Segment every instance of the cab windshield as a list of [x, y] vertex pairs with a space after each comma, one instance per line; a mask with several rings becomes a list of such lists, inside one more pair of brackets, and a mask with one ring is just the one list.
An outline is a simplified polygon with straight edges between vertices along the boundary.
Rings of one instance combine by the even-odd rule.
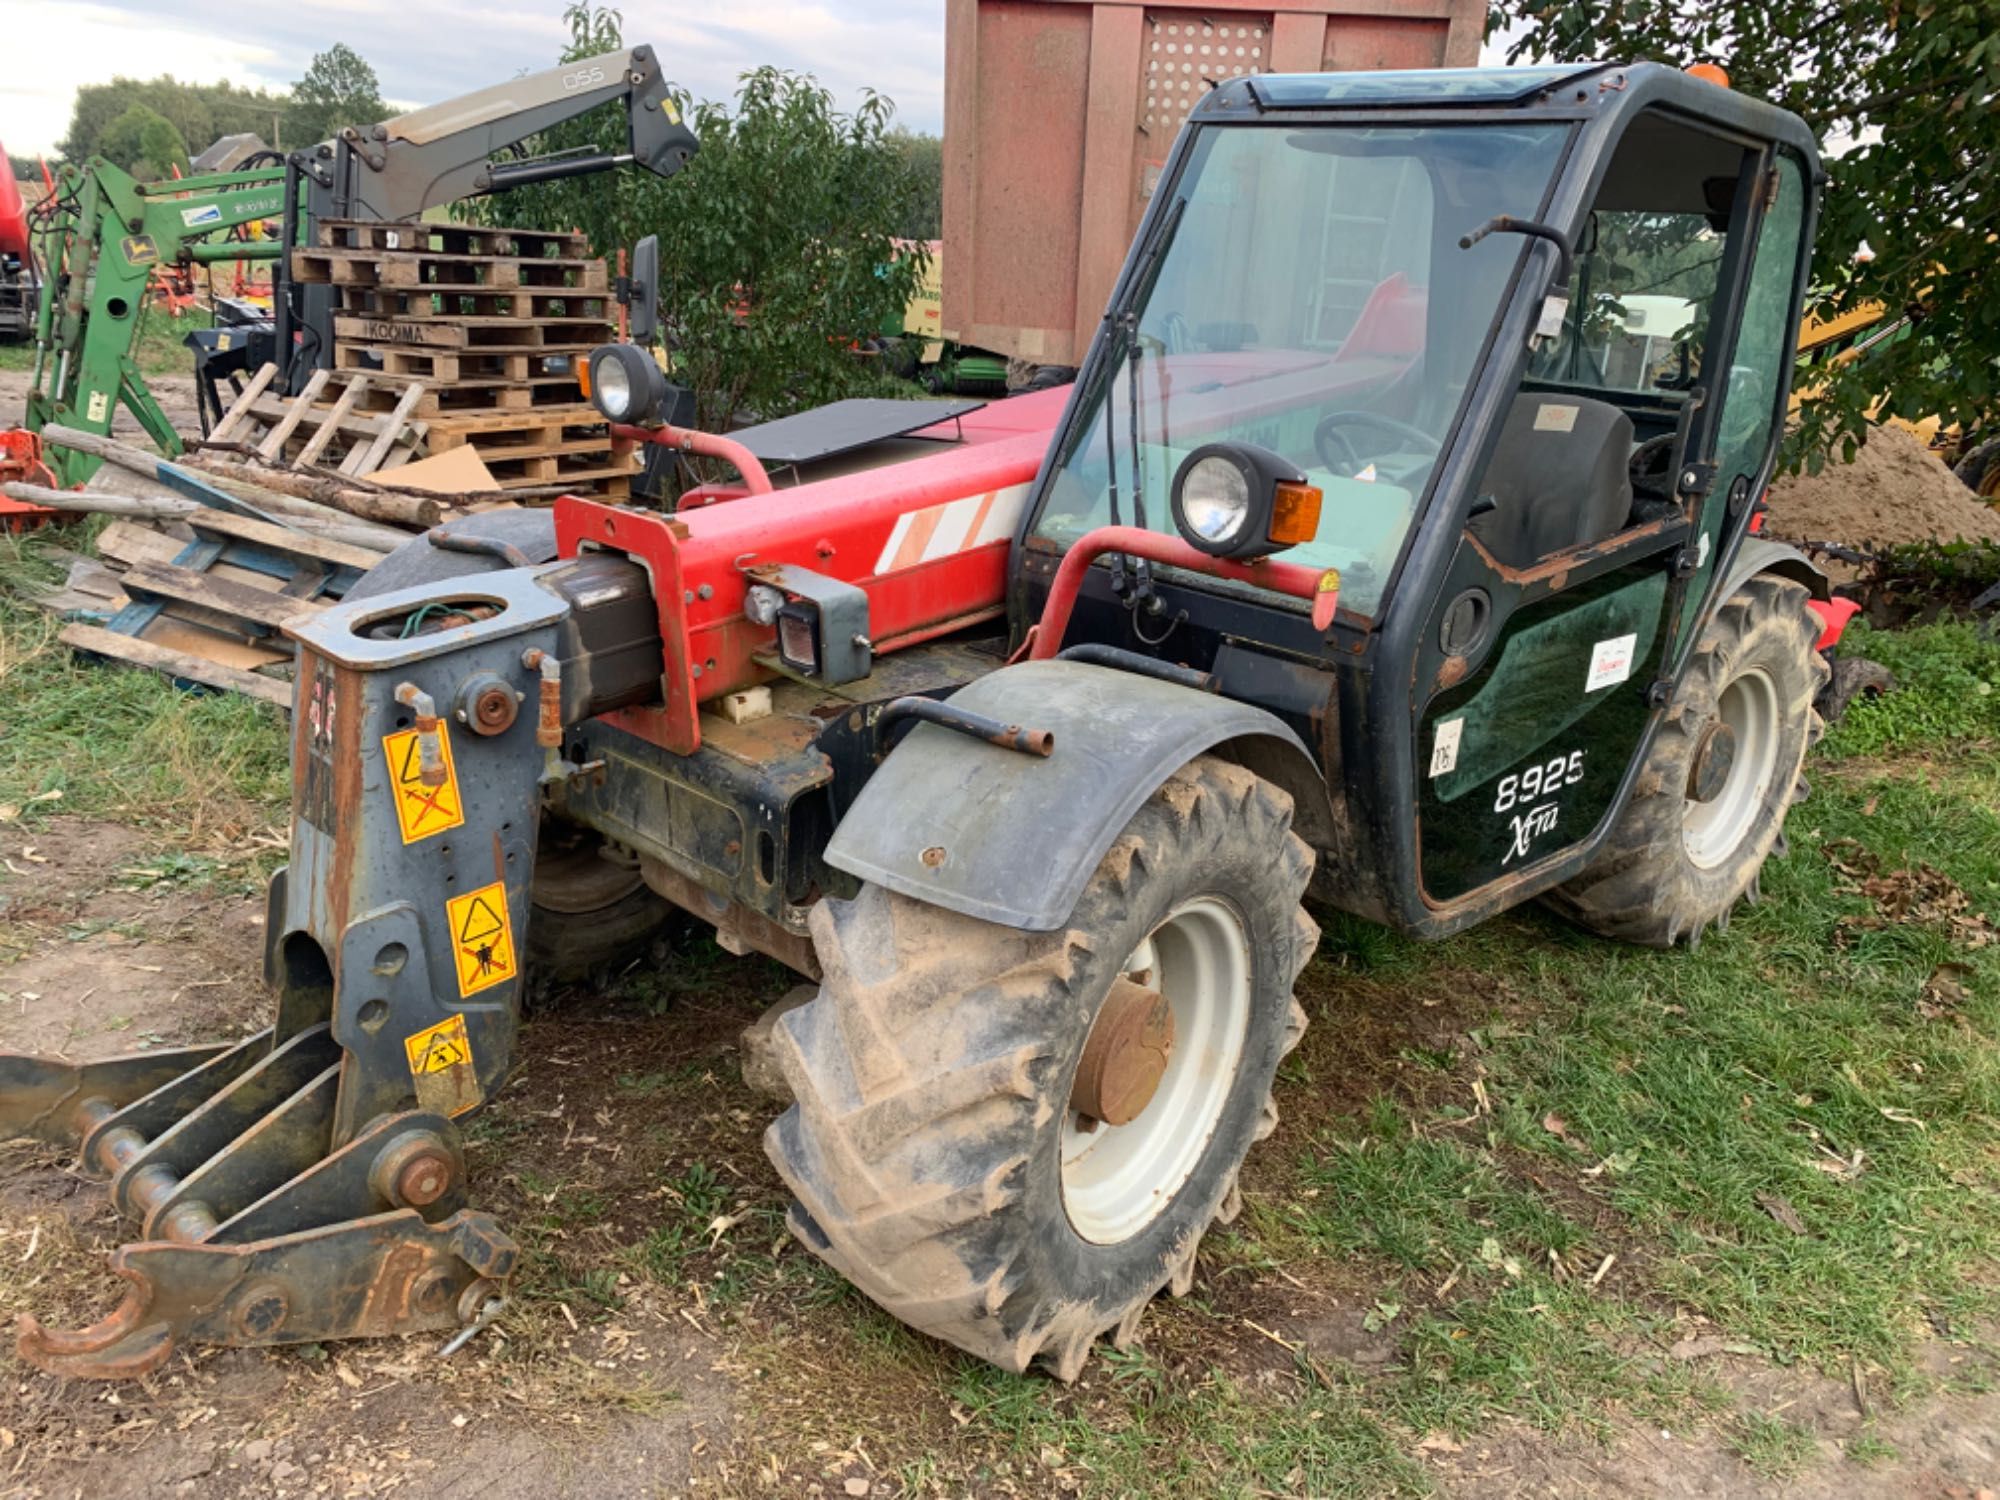
[[1522, 249], [1520, 238], [1495, 234], [1464, 250], [1458, 238], [1497, 214], [1538, 218], [1563, 147], [1565, 125], [1201, 127], [1110, 358], [1099, 365], [1070, 428], [1033, 530], [1063, 546], [1102, 524], [1138, 524], [1173, 535], [1169, 486], [1183, 458], [1204, 443], [1239, 440], [1269, 448], [1299, 466], [1325, 494], [1316, 538], [1278, 555], [1292, 562], [1341, 570], [1343, 609], [1375, 615]]

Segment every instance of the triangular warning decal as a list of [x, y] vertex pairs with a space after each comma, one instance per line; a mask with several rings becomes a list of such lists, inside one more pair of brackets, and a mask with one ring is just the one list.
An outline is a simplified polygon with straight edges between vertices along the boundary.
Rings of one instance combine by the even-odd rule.
[[505, 930], [505, 922], [483, 893], [474, 895], [465, 909], [462, 926], [458, 934], [458, 941], [466, 943], [474, 942]]

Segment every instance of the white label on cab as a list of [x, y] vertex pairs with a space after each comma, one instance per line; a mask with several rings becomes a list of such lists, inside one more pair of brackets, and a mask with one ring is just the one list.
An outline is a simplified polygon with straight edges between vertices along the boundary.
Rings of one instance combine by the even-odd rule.
[[1455, 769], [1463, 731], [1464, 721], [1462, 717], [1439, 723], [1436, 728], [1429, 773], [1432, 779], [1449, 773]]
[[1636, 633], [1598, 642], [1594, 646], [1587, 677], [1586, 692], [1593, 692], [1625, 681], [1631, 676], [1637, 638]]
[[1532, 336], [1536, 339], [1556, 338], [1562, 332], [1569, 304], [1567, 296], [1552, 295], [1544, 298], [1537, 325]]
[[1541, 431], [1569, 433], [1574, 430], [1579, 408], [1576, 404], [1556, 403], [1545, 403], [1539, 408], [1534, 423], [1534, 430]]

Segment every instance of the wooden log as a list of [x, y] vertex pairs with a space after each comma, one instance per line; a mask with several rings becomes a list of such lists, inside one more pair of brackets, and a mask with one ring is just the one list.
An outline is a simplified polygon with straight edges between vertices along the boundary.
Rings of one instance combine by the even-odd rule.
[[[408, 539], [407, 534], [392, 527], [353, 517], [340, 509], [266, 488], [233, 482], [216, 486], [250, 505], [282, 517], [286, 523], [307, 527], [316, 533], [379, 552], [391, 551]], [[176, 465], [150, 452], [100, 435], [49, 423], [42, 434], [45, 442], [91, 454], [150, 479], [163, 481], [167, 470], [207, 483], [214, 476], [204, 476], [200, 470]]]
[[177, 497], [139, 498], [89, 491], [61, 490], [18, 482], [0, 484], [0, 493], [9, 498], [69, 512], [110, 515], [146, 519], [183, 518], [201, 507], [193, 501]]
[[206, 453], [187, 467], [217, 481], [234, 493], [236, 484], [310, 501], [371, 521], [422, 528], [438, 524], [445, 512], [436, 497], [412, 492], [397, 492], [344, 484], [328, 477], [289, 470], [275, 470]]
[[236, 691], [289, 710], [294, 694], [289, 684], [101, 628], [79, 623], [67, 626], [59, 633], [60, 640], [76, 649], [156, 670], [172, 677]]

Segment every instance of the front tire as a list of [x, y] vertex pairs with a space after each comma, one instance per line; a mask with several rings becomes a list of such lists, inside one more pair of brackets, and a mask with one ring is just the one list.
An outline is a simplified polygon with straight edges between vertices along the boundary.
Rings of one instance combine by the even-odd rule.
[[[1544, 897], [1556, 910], [1593, 932], [1642, 945], [1668, 948], [1684, 937], [1692, 947], [1710, 925], [1725, 927], [1738, 900], [1757, 900], [1761, 867], [1782, 838], [1783, 820], [1798, 791], [1803, 758], [1824, 728], [1813, 703], [1830, 671], [1814, 649], [1818, 631], [1803, 585], [1771, 575], [1754, 577], [1720, 607], [1702, 637], [1639, 775], [1631, 797], [1600, 853], [1583, 872]], [[1725, 732], [1734, 749], [1716, 785], [1698, 787], [1719, 729]]]
[[[853, 902], [824, 901], [810, 918], [825, 977], [818, 997], [778, 1023], [775, 1049], [796, 1103], [768, 1129], [765, 1149], [797, 1199], [790, 1226], [801, 1241], [901, 1321], [1013, 1372], [1043, 1360], [1065, 1381], [1078, 1375], [1100, 1333], [1129, 1342], [1148, 1303], [1163, 1286], [1184, 1294], [1206, 1226], [1240, 1211], [1237, 1174], [1250, 1145], [1276, 1128], [1271, 1079], [1305, 1027], [1292, 985], [1316, 946], [1317, 929], [1299, 906], [1313, 855], [1290, 830], [1291, 802], [1283, 792], [1235, 764], [1204, 756], [1176, 773], [1136, 814], [1101, 863], [1062, 932], [1028, 933], [965, 917], [869, 885]], [[1151, 1100], [1123, 1125], [1086, 1124], [1075, 1109], [1080, 1061], [1110, 994], [1155, 987], [1173, 1013], [1173, 1039]]]

